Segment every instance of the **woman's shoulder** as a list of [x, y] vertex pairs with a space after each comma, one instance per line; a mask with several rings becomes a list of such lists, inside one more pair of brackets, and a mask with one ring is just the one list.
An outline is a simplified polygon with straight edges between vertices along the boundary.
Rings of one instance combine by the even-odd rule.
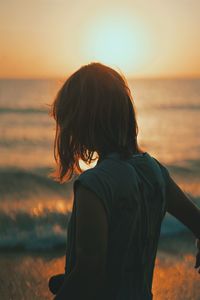
[[143, 176], [147, 176], [159, 178], [162, 177], [166, 178], [170, 175], [165, 165], [156, 158], [147, 152], [142, 153], [138, 155], [134, 155], [127, 160], [121, 159], [119, 153], [114, 152], [109, 154], [103, 159], [98, 160], [96, 165], [93, 167], [84, 171], [84, 172], [79, 175], [79, 178], [83, 180], [94, 181], [99, 181], [110, 184], [114, 186], [119, 184], [121, 185], [125, 184], [130, 181], [133, 183], [137, 183], [139, 173], [143, 173]]
[[110, 185], [110, 188], [117, 189], [118, 186], [124, 187], [126, 188], [128, 182], [131, 180], [132, 184], [137, 183], [137, 175], [136, 171], [127, 160], [120, 159], [120, 157], [118, 153], [112, 153], [108, 155], [103, 159], [99, 160], [98, 160], [96, 165], [92, 168], [86, 170], [82, 173], [79, 176], [80, 179], [90, 181], [97, 181], [97, 180], [106, 185]]
[[94, 181], [109, 182], [115, 177], [115, 174], [117, 171], [115, 164], [111, 161], [107, 159], [98, 163], [93, 167], [83, 171], [79, 176], [78, 178], [81, 180], [90, 181]]

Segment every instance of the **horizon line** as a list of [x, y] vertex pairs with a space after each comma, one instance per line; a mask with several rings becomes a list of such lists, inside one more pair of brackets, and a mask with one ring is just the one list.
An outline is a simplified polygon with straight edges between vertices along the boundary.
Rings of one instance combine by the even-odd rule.
[[[185, 80], [192, 79], [190, 80], [200, 79], [200, 74], [198, 75], [189, 75], [185, 76], [181, 75], [169, 76], [170, 75], [152, 76], [126, 76], [127, 80], [131, 80], [129, 81], [136, 80]], [[0, 75], [0, 80], [59, 80], [65, 80], [72, 74], [64, 76], [58, 77], [48, 76], [38, 77], [40, 76], [26, 77], [1, 77]]]

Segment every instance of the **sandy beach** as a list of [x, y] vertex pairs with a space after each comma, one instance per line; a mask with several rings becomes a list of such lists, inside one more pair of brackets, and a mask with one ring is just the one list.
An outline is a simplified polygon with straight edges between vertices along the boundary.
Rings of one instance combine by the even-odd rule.
[[[48, 290], [48, 278], [54, 274], [63, 272], [65, 259], [63, 250], [59, 252], [46, 254], [42, 253], [1, 253], [0, 258], [0, 299], [5, 300], [48, 300], [52, 299], [52, 296]], [[193, 243], [194, 239], [190, 234], [185, 234], [179, 237], [161, 238], [156, 263], [154, 275], [153, 289], [154, 299], [157, 300], [199, 300], [200, 290], [200, 283], [199, 285], [200, 276], [194, 268], [194, 262], [195, 248]]]

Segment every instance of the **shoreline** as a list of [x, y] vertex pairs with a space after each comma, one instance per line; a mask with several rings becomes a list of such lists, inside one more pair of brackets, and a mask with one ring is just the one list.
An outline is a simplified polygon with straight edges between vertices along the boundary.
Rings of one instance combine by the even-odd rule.
[[[182, 232], [177, 234], [161, 236], [159, 240], [158, 247], [158, 252], [166, 252], [170, 254], [184, 254], [189, 251], [189, 252], [193, 252], [194, 249], [195, 251], [195, 237], [188, 231], [184, 232]], [[9, 255], [19, 256], [24, 255], [29, 255], [39, 257], [51, 257], [52, 259], [58, 257], [65, 255], [66, 251], [66, 246], [62, 246], [60, 247], [56, 247], [51, 249], [43, 250], [26, 250], [22, 248], [16, 247], [18, 248], [8, 248], [0, 249], [0, 256]]]

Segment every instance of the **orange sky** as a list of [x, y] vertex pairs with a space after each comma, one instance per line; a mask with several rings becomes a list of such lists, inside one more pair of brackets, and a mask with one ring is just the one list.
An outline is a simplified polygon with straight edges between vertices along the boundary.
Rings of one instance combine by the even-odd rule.
[[0, 78], [8, 78], [63, 77], [70, 73], [83, 64], [93, 61], [100, 61], [122, 70], [128, 77], [200, 77], [200, 0], [194, 0], [126, 0], [122, 1], [112, 0], [80, 0], [1, 0], [0, 9]]

